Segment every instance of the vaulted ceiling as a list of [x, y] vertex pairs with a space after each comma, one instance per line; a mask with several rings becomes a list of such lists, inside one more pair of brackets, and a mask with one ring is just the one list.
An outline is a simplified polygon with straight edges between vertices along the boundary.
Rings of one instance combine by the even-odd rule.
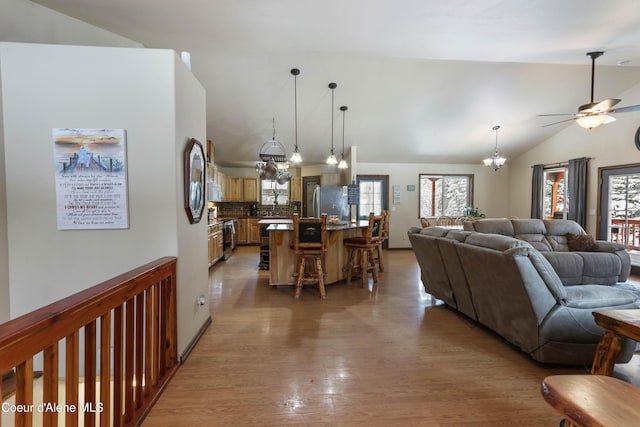
[[[291, 151], [294, 143], [294, 81], [290, 68], [302, 70], [297, 79], [298, 105], [298, 142], [306, 164], [324, 162], [331, 145], [332, 113], [334, 118], [334, 144], [338, 155], [342, 149], [342, 114], [337, 108], [346, 104], [345, 146], [358, 145], [358, 161], [405, 163], [477, 163], [492, 151], [495, 141], [494, 125], [501, 125], [498, 137], [499, 150], [508, 157], [517, 156], [572, 123], [541, 127], [555, 120], [536, 116], [543, 113], [571, 113], [590, 101], [591, 65], [586, 52], [602, 49], [606, 53], [596, 62], [595, 99], [613, 98], [640, 82], [640, 3], [636, 0], [547, 0], [525, 1], [499, 0], [150, 0], [36, 0], [40, 4], [149, 46], [190, 52], [192, 71], [207, 91], [207, 137], [215, 142], [217, 163], [234, 166], [255, 164], [260, 146], [271, 137], [274, 118], [277, 138]], [[330, 82], [335, 82], [335, 109], [331, 112]], [[619, 106], [640, 104], [640, 99], [623, 99]]]

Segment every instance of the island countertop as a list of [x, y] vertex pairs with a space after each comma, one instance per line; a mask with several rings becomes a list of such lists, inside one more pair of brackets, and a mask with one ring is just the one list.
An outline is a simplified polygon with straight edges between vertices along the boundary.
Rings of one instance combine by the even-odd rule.
[[[264, 219], [259, 222], [266, 225], [269, 233], [269, 267], [270, 285], [295, 285], [297, 278], [294, 274], [297, 270], [297, 257], [290, 248], [293, 238], [293, 221], [289, 219]], [[368, 225], [368, 221], [358, 221], [354, 224], [349, 223], [327, 224], [327, 250], [324, 263], [325, 279], [325, 284], [335, 283], [346, 278], [347, 252], [344, 247], [343, 242], [345, 238], [363, 235], [364, 230]]]
[[[269, 224], [266, 229], [269, 231], [293, 231], [293, 220], [287, 219], [275, 219], [271, 220], [267, 219], [259, 221], [259, 224]], [[355, 223], [343, 222], [335, 224], [327, 223], [327, 232], [333, 231], [352, 229], [357, 229], [368, 226], [368, 221], [358, 221]]]

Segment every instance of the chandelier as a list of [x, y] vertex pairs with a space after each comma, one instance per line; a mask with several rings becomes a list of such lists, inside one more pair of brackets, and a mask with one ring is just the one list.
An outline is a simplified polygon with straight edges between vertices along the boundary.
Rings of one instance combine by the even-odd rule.
[[496, 171], [502, 167], [506, 163], [506, 158], [500, 155], [498, 151], [498, 131], [501, 127], [498, 125], [492, 127], [496, 134], [496, 139], [494, 152], [492, 156], [484, 159], [483, 161], [484, 165], [491, 168]]
[[263, 144], [259, 152], [260, 161], [256, 162], [256, 171], [261, 179], [273, 180], [282, 185], [291, 179], [291, 173], [288, 172], [289, 164], [284, 146], [276, 139], [275, 126], [275, 119], [272, 120], [273, 128], [273, 134], [272, 138]]

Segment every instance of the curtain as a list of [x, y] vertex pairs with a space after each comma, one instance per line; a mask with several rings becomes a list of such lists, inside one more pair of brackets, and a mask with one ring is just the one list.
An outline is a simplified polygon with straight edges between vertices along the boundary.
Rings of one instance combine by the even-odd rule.
[[544, 164], [533, 165], [532, 184], [531, 213], [531, 218], [537, 218], [542, 219], [543, 215], [543, 194]]
[[586, 218], [587, 168], [588, 158], [578, 158], [569, 160], [568, 165], [568, 187], [567, 191], [568, 209], [568, 219], [576, 221], [586, 230]]

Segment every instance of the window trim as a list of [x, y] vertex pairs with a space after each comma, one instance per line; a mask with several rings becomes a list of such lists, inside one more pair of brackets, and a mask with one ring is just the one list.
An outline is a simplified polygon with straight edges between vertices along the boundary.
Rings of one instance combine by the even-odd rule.
[[[469, 202], [469, 206], [474, 206], [474, 188], [475, 174], [456, 173], [456, 174], [430, 173], [418, 173], [418, 218], [420, 218], [421, 212], [421, 197], [422, 192], [421, 181], [423, 176], [455, 177], [467, 177], [469, 180], [468, 190], [469, 196], [468, 200]], [[460, 212], [460, 216], [464, 215]]]

